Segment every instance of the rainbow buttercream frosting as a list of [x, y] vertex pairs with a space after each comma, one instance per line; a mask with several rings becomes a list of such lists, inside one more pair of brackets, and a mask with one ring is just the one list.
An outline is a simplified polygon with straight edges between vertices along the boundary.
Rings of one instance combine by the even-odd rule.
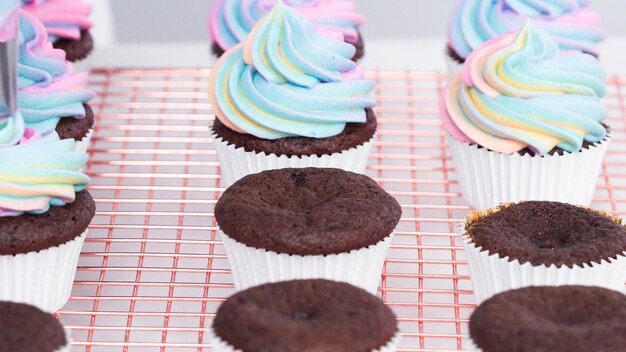
[[[260, 19], [271, 11], [276, 1], [272, 0], [217, 0], [213, 6], [210, 17], [209, 32], [212, 38], [222, 49], [227, 50], [244, 41], [254, 26]], [[339, 0], [285, 0], [286, 4], [299, 12], [312, 22], [318, 31], [324, 33], [330, 31], [342, 33], [346, 42], [355, 43], [359, 40], [358, 28], [364, 23], [364, 17], [356, 12], [356, 5], [353, 1]]]
[[[0, 216], [17, 216], [25, 213], [38, 214], [45, 213], [52, 206], [62, 206], [75, 200], [75, 192], [85, 189], [91, 179], [80, 171], [87, 161], [87, 155], [76, 153], [74, 139], [60, 140], [55, 131], [42, 135], [32, 129], [26, 128], [15, 144], [0, 146]], [[8, 126], [17, 124], [17, 122], [9, 123], [3, 120], [0, 124], [0, 137]], [[16, 119], [17, 115], [8, 119]]]
[[34, 16], [23, 10], [20, 13], [18, 42], [19, 48], [18, 77], [18, 105], [27, 126], [43, 133], [54, 129], [62, 117], [70, 117], [81, 118], [85, 116], [85, 110], [83, 104], [94, 98], [95, 93], [86, 89], [87, 79], [87, 73], [75, 73], [71, 64], [65, 60], [65, 54], [62, 50], [54, 49], [46, 34], [46, 30], [40, 21]]
[[538, 27], [553, 35], [562, 50], [578, 50], [598, 56], [598, 43], [604, 39], [605, 35], [599, 24], [601, 18], [598, 14], [589, 10], [589, 0], [460, 0], [456, 6], [450, 21], [448, 36], [448, 42], [451, 48], [462, 58], [467, 58], [471, 52], [484, 43], [502, 34], [520, 30], [529, 18]]
[[45, 26], [52, 41], [62, 39], [79, 40], [81, 37], [81, 30], [89, 29], [93, 26], [89, 18], [92, 9], [90, 5], [81, 0], [21, 0], [22, 8], [36, 16]]
[[608, 132], [602, 123], [609, 113], [601, 100], [605, 93], [605, 74], [595, 57], [579, 52], [561, 52], [555, 40], [548, 34], [529, 22], [520, 32], [507, 34], [491, 40], [474, 51], [465, 62], [462, 73], [450, 82], [441, 109], [442, 120], [445, 128], [453, 137], [461, 141], [479, 145], [494, 151], [506, 154], [512, 154], [528, 148], [538, 155], [544, 155], [557, 147], [569, 152], [580, 151], [584, 140], [593, 143], [602, 141]]
[[238, 45], [224, 54], [213, 68], [210, 81], [210, 98], [217, 117], [228, 127], [237, 132], [267, 139], [276, 139], [295, 136], [322, 138], [338, 135], [343, 131], [347, 123], [364, 123], [366, 119], [365, 109], [373, 107], [376, 102], [369, 96], [376, 82], [363, 79], [363, 70], [350, 59], [355, 53], [355, 47], [340, 40], [332, 39], [317, 32], [306, 18], [293, 9], [286, 6], [279, 0], [273, 10], [257, 23], [244, 43]]

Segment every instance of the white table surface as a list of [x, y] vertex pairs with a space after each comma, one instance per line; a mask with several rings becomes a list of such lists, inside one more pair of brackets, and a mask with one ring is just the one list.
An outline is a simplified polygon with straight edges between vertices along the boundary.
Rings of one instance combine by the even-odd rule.
[[[209, 43], [199, 42], [187, 42], [185, 43], [128, 43], [97, 49], [93, 56], [92, 67], [211, 67], [215, 59], [210, 54]], [[417, 70], [428, 71], [445, 69], [443, 58], [445, 39], [440, 38], [430, 39], [380, 39], [366, 40], [366, 55], [363, 63], [366, 69]], [[600, 52], [600, 59], [608, 74], [626, 74], [626, 37], [613, 37], [602, 44]]]

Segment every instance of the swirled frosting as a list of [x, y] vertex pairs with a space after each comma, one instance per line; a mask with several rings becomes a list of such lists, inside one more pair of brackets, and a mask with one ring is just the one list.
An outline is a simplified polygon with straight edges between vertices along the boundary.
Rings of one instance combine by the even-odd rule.
[[76, 192], [85, 189], [91, 179], [80, 171], [87, 161], [87, 154], [79, 154], [74, 151], [75, 143], [74, 139], [60, 140], [55, 131], [42, 136], [34, 130], [26, 128], [16, 144], [0, 147], [0, 216], [16, 216], [26, 213], [38, 214], [44, 213], [52, 206], [61, 206], [74, 201]]
[[[213, 6], [210, 17], [209, 30], [211, 37], [222, 49], [226, 50], [245, 40], [257, 21], [272, 10], [275, 0], [217, 0]], [[285, 0], [286, 4], [292, 7], [309, 19], [319, 31], [325, 32], [329, 31], [342, 33], [347, 42], [356, 43], [359, 38], [358, 28], [364, 23], [364, 17], [356, 12], [356, 5], [353, 1], [339, 0]]]
[[558, 45], [551, 36], [529, 23], [518, 33], [507, 34], [491, 40], [475, 50], [465, 62], [462, 73], [449, 84], [441, 111], [444, 126], [451, 135], [459, 140], [480, 145], [493, 151], [510, 154], [529, 148], [537, 154], [544, 155], [557, 147], [569, 152], [580, 151], [584, 140], [593, 143], [603, 140], [608, 132], [602, 123], [608, 113], [600, 98], [605, 94], [605, 74], [595, 57], [579, 52], [560, 52]]
[[34, 15], [22, 10], [20, 14], [18, 42], [19, 48], [18, 77], [18, 105], [27, 126], [33, 128], [42, 133], [55, 129], [60, 118], [65, 117], [83, 118], [86, 114], [83, 105], [95, 96], [94, 92], [86, 90], [87, 73], [74, 73], [72, 65], [65, 60], [65, 53], [61, 50], [54, 49], [46, 34], [46, 30], [42, 24]]
[[23, 9], [35, 15], [45, 26], [49, 35], [51, 40], [55, 41], [62, 38], [66, 39], [77, 40], [81, 37], [80, 33], [82, 29], [88, 29], [92, 27], [92, 23], [89, 18], [91, 11], [91, 6], [82, 0], [21, 0]]
[[599, 25], [600, 15], [589, 10], [589, 0], [459, 0], [449, 24], [448, 42], [452, 49], [461, 57], [467, 58], [471, 52], [484, 43], [502, 34], [520, 30], [528, 19], [532, 20], [535, 25], [554, 36], [561, 49], [568, 50], [579, 50], [597, 56], [598, 52], [597, 44], [606, 36]]
[[19, 2], [16, 0], [5, 0], [0, 2], [0, 42], [6, 42], [15, 39], [15, 33], [17, 32], [18, 22], [18, 18], [17, 11]]
[[340, 134], [348, 123], [364, 123], [366, 119], [365, 109], [375, 106], [375, 102], [369, 95], [376, 82], [362, 79], [362, 71], [351, 59], [356, 49], [350, 44], [329, 38], [318, 33], [304, 17], [294, 10], [286, 6], [279, 0], [273, 10], [254, 27], [246, 41], [225, 53], [214, 67], [211, 77], [211, 101], [217, 117], [227, 126], [236, 132], [251, 134], [260, 138], [273, 139], [295, 136], [322, 138]]

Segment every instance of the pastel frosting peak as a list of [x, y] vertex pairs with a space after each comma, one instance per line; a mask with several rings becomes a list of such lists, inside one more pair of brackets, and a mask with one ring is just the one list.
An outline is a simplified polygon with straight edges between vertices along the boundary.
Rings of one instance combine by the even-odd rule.
[[89, 18], [92, 9], [91, 6], [82, 0], [21, 0], [23, 9], [35, 15], [45, 26], [52, 41], [62, 39], [79, 40], [81, 36], [81, 30], [92, 28], [92, 23]]
[[594, 143], [603, 140], [608, 133], [602, 122], [606, 119], [609, 110], [600, 102], [605, 93], [605, 74], [596, 58], [580, 52], [561, 52], [557, 44], [551, 36], [530, 22], [520, 32], [507, 34], [493, 39], [477, 49], [465, 62], [462, 73], [450, 82], [445, 95], [441, 112], [444, 127], [453, 137], [465, 142], [476, 144], [497, 152], [512, 154], [528, 148], [537, 154], [544, 155], [557, 147], [569, 152], [580, 151], [584, 141]]
[[95, 97], [95, 93], [86, 89], [87, 79], [87, 73], [74, 73], [73, 65], [65, 60], [65, 54], [62, 50], [54, 49], [47, 36], [45, 27], [35, 16], [21, 9], [20, 13], [18, 43], [19, 47], [18, 76], [18, 105], [27, 126], [33, 128], [42, 133], [54, 129], [62, 117], [84, 118], [85, 110], [83, 105]]
[[364, 123], [366, 119], [365, 109], [373, 107], [376, 102], [369, 96], [376, 82], [363, 79], [363, 70], [350, 59], [355, 53], [355, 48], [350, 44], [324, 36], [317, 32], [306, 18], [279, 0], [273, 10], [256, 25], [245, 42], [226, 52], [215, 65], [212, 72], [210, 98], [217, 117], [227, 126], [236, 132], [250, 134], [260, 138], [273, 139], [296, 136], [323, 138], [340, 134], [348, 123]]
[[449, 26], [448, 38], [450, 47], [461, 57], [467, 58], [471, 52], [487, 41], [503, 34], [520, 30], [529, 18], [537, 26], [552, 35], [563, 50], [578, 50], [598, 56], [598, 43], [604, 39], [605, 35], [599, 24], [601, 19], [600, 15], [589, 10], [589, 0], [460, 0], [454, 10]]
[[59, 136], [53, 131], [43, 135], [34, 130], [26, 128], [16, 144], [0, 146], [0, 217], [17, 216], [25, 213], [38, 214], [47, 212], [51, 206], [62, 206], [75, 200], [75, 193], [84, 189], [91, 179], [80, 171], [87, 162], [87, 155], [74, 152], [75, 141], [71, 139], [60, 140]]
[[[246, 39], [249, 33], [258, 21], [273, 9], [276, 0], [217, 0], [213, 6], [210, 17], [209, 30], [212, 39], [224, 50], [229, 49]], [[356, 43], [359, 38], [358, 28], [364, 23], [364, 17], [356, 12], [356, 5], [353, 1], [339, 0], [285, 0], [286, 4], [299, 12], [312, 22], [318, 31], [325, 32], [331, 31], [341, 33], [347, 42]]]

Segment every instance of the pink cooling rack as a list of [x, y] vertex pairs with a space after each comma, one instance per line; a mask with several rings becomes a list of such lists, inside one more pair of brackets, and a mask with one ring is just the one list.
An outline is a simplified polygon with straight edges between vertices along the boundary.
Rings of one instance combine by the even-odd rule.
[[[219, 186], [220, 168], [207, 130], [213, 115], [207, 96], [209, 69], [150, 70], [134, 69], [94, 70], [90, 85], [100, 96], [91, 104], [98, 116], [87, 171], [93, 178], [90, 190], [97, 202], [98, 209], [82, 253], [71, 300], [57, 315], [73, 331], [74, 351], [211, 351], [206, 331], [220, 302], [235, 291], [222, 244], [216, 232], [213, 208], [222, 190]], [[398, 315], [403, 336], [399, 351], [457, 351], [463, 349], [468, 319], [475, 305], [463, 251], [455, 232], [458, 221], [471, 210], [462, 199], [437, 113], [438, 94], [445, 77], [436, 72], [406, 72], [372, 71], [367, 75], [379, 82], [375, 92], [378, 103], [379, 129], [367, 172], [399, 200], [403, 207], [403, 218], [386, 262], [379, 293]], [[606, 102], [610, 108], [613, 140], [603, 171], [594, 206], [621, 215], [626, 215], [626, 77], [610, 77]]]

